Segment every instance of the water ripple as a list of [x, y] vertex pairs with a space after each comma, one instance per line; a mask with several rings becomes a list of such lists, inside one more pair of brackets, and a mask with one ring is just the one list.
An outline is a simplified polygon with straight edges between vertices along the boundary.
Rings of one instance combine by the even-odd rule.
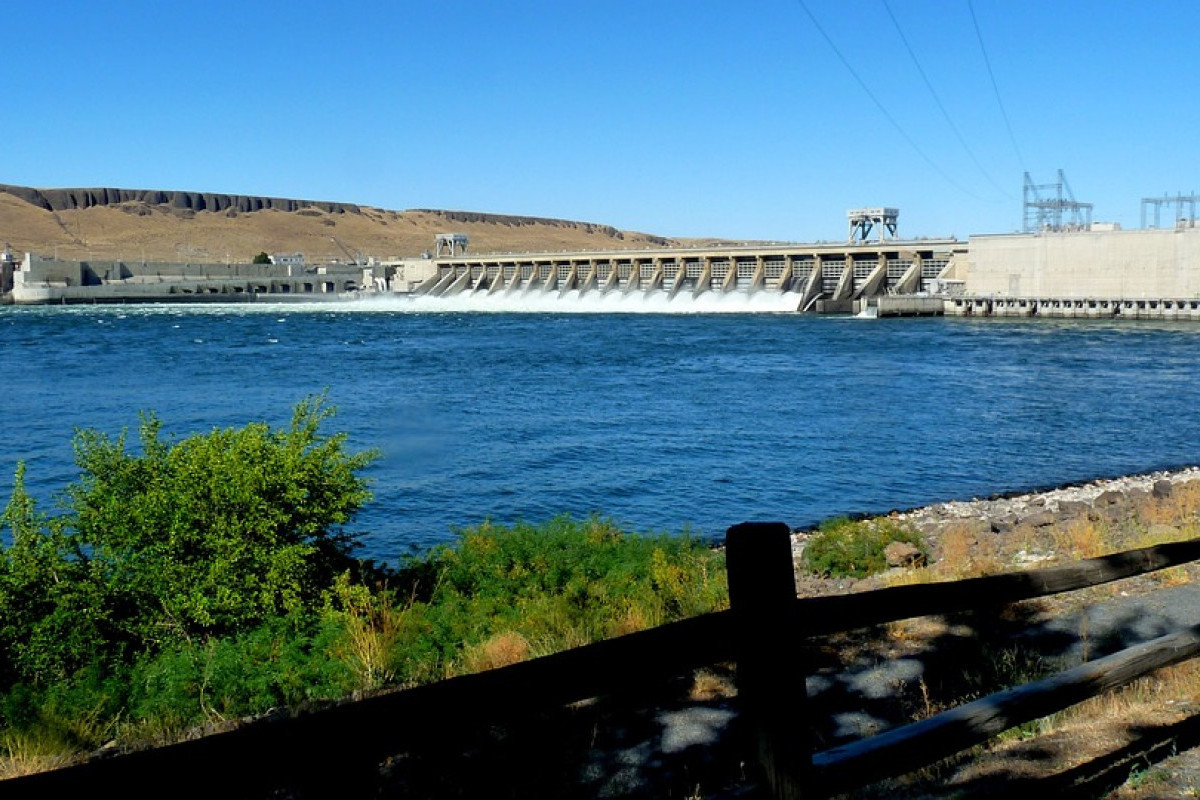
[[545, 314], [415, 313], [411, 304], [355, 313], [340, 307], [238, 306], [0, 309], [0, 355], [7, 423], [0, 452], [0, 499], [7, 494], [16, 460], [28, 459], [30, 487], [46, 498], [74, 476], [69, 437], [76, 426], [113, 432], [136, 426], [138, 410], [155, 409], [169, 432], [179, 435], [258, 420], [285, 425], [296, 400], [328, 388], [354, 448], [377, 447], [384, 457], [368, 470], [377, 498], [358, 518], [370, 556], [387, 559], [449, 537], [456, 527], [483, 521], [541, 520], [559, 513], [604, 513], [633, 528], [717, 534], [743, 519], [779, 519], [800, 526], [843, 512], [875, 511], [1200, 461], [1194, 442], [1200, 441], [1200, 327], [1186, 323], [941, 319], [856, 321], [775, 314]]

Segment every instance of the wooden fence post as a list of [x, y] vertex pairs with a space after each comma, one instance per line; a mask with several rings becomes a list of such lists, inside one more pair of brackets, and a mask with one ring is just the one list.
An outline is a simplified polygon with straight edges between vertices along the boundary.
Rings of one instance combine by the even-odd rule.
[[740, 638], [737, 674], [739, 700], [756, 737], [759, 765], [772, 797], [778, 800], [796, 800], [817, 795], [811, 788], [812, 726], [807, 712], [806, 665], [789, 654], [796, 652], [800, 632], [787, 622], [797, 598], [789, 528], [785, 523], [742, 523], [727, 530], [726, 555], [730, 601]]

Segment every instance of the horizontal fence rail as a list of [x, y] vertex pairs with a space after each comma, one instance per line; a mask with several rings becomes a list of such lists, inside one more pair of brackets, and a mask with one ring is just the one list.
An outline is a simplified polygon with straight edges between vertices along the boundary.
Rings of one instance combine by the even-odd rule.
[[887, 588], [858, 594], [810, 598], [796, 598], [789, 527], [782, 523], [747, 523], [730, 528], [726, 541], [731, 610], [693, 618], [501, 668], [320, 709], [252, 721], [230, 731], [151, 750], [97, 758], [66, 768], [0, 782], [0, 797], [40, 798], [110, 789], [124, 797], [208, 797], [218, 793], [263, 797], [283, 787], [306, 787], [302, 796], [355, 795], [356, 780], [367, 781], [385, 758], [410, 748], [452, 747], [455, 732], [467, 726], [500, 722], [599, 696], [636, 691], [714, 663], [738, 662], [739, 701], [755, 733], [756, 778], [773, 798], [809, 798], [861, 786], [887, 776], [909, 772], [977, 744], [1010, 727], [1055, 712], [1161, 668], [1200, 655], [1200, 626], [1133, 647], [1043, 680], [1003, 691], [912, 724], [814, 754], [804, 686], [807, 665], [793, 656], [798, 638], [842, 632], [913, 617], [992, 609], [1005, 604], [1080, 589], [1200, 560], [1200, 540], [1148, 547], [1061, 566], [950, 582]]
[[731, 612], [716, 612], [512, 665], [284, 718], [252, 721], [234, 730], [154, 749], [88, 761], [79, 765], [0, 782], [0, 798], [48, 798], [84, 790], [92, 793], [109, 786], [121, 797], [159, 797], [165, 794], [174, 797], [207, 797], [235, 786], [240, 797], [294, 785], [320, 788], [331, 779], [342, 792], [349, 775], [367, 773], [384, 758], [425, 742], [443, 740], [465, 726], [548, 710], [597, 696], [637, 690], [704, 665], [733, 660], [735, 639]]
[[999, 692], [911, 724], [850, 744], [813, 755], [815, 783], [829, 793], [857, 787], [887, 777], [907, 773], [983, 742], [1009, 728], [1052, 714], [1082, 701], [1127, 684], [1155, 670], [1200, 656], [1200, 625], [1188, 630], [1166, 635], [1067, 670], [1046, 679]]
[[835, 633], [919, 616], [936, 615], [975, 610], [1082, 589], [1194, 561], [1200, 559], [1200, 539], [1137, 549], [1081, 561], [1066, 565], [948, 582], [893, 587], [855, 594], [797, 599], [791, 613], [796, 623], [806, 635]]
[[[834, 749], [813, 753], [792, 730], [770, 746], [759, 745], [759, 769], [771, 797], [795, 800], [851, 790], [887, 777], [908, 773], [974, 746], [1011, 727], [1055, 712], [1138, 679], [1153, 671], [1200, 655], [1200, 627], [1162, 637], [1032, 683], [999, 692], [917, 722]], [[789, 600], [785, 617], [802, 637], [842, 632], [908, 618], [997, 608], [1006, 604], [1095, 586], [1200, 559], [1200, 539], [1138, 549], [1055, 567], [942, 583], [893, 587], [859, 594]], [[790, 541], [788, 529], [780, 523], [754, 523], [730, 528], [727, 544], [727, 567], [735, 616], [742, 611], [732, 588], [743, 581], [756, 581], [760, 560]], [[780, 698], [784, 706], [799, 707], [790, 696], [803, 681], [792, 674], [767, 687], [758, 686], [753, 697]], [[772, 736], [770, 729], [759, 723], [758, 736]], [[796, 720], [796, 725], [812, 729], [812, 720]], [[747, 621], [739, 618], [739, 630], [746, 630]]]

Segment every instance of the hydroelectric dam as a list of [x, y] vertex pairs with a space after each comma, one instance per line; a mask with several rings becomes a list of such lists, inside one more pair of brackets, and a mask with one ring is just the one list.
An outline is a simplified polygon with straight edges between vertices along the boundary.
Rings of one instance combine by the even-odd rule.
[[374, 302], [392, 300], [386, 307], [409, 311], [658, 312], [779, 312], [884, 316], [923, 315], [1069, 317], [1200, 320], [1200, 229], [1192, 218], [1181, 218], [1174, 227], [1124, 230], [1110, 224], [1054, 227], [1023, 233], [973, 235], [966, 241], [950, 238], [899, 239], [895, 234], [896, 208], [850, 210], [850, 235], [843, 242], [730, 244], [538, 253], [469, 253], [465, 234], [438, 234], [435, 250], [419, 257], [308, 264], [301, 253], [273, 255], [271, 264], [138, 262], [134, 260], [67, 261], [27, 252], [20, 261], [6, 246], [0, 259], [0, 303], [49, 304], [168, 302]]
[[855, 313], [881, 301], [895, 313], [942, 313], [943, 300], [932, 298], [956, 286], [952, 276], [957, 259], [967, 252], [965, 244], [952, 239], [906, 241], [728, 246], [720, 247], [497, 255], [458, 254], [430, 259], [427, 265], [406, 261], [403, 265], [413, 295], [456, 300], [481, 308], [506, 300], [569, 299], [611, 301], [621, 298], [658, 301], [660, 306], [705, 303], [711, 309], [725, 298], [761, 299], [779, 310], [824, 313]]

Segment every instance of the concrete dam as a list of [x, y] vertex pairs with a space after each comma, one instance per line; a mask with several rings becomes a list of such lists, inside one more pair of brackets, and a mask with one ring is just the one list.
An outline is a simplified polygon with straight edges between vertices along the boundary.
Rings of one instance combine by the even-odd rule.
[[[745, 246], [721, 248], [467, 256], [456, 255], [434, 259], [427, 269], [429, 276], [412, 286], [413, 294], [439, 298], [497, 299], [534, 296], [572, 298], [640, 295], [683, 304], [708, 296], [770, 294], [786, 300], [790, 311], [825, 313], [856, 313], [872, 298], [925, 298], [953, 286], [950, 275], [957, 257], [965, 253], [965, 244], [950, 239], [879, 243]], [[940, 301], [924, 312], [942, 313]], [[921, 304], [907, 303], [910, 313], [916, 313]], [[420, 269], [421, 265], [406, 263], [408, 270]]]
[[1200, 228], [1184, 224], [1170, 229], [1114, 230], [1110, 228], [973, 236], [967, 242], [951, 238], [661, 248], [549, 253], [467, 254], [465, 236], [439, 235], [437, 251], [424, 257], [357, 263], [308, 265], [301, 256], [275, 264], [199, 264], [63, 261], [26, 253], [20, 261], [6, 251], [0, 262], [0, 302], [28, 304], [131, 302], [220, 302], [357, 301], [367, 298], [404, 298], [413, 310], [777, 311], [874, 316], [937, 314], [973, 316], [1092, 317], [1200, 320]]

